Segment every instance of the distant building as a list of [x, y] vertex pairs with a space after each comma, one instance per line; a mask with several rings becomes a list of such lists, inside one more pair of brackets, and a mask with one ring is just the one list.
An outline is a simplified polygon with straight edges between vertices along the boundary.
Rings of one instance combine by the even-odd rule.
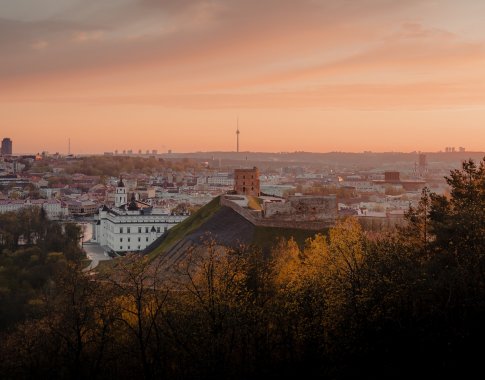
[[237, 194], [245, 195], [258, 196], [260, 195], [260, 186], [259, 171], [257, 167], [253, 167], [252, 169], [235, 169], [234, 176], [234, 189]]
[[400, 172], [394, 171], [388, 171], [384, 173], [384, 180], [372, 180], [373, 184], [379, 186], [384, 186], [388, 185], [393, 186], [394, 189], [402, 189], [406, 191], [418, 191], [426, 185], [426, 181], [418, 179], [414, 180], [401, 180], [400, 176]]
[[336, 220], [338, 213], [338, 207], [337, 200], [335, 195], [331, 195], [327, 196], [289, 196], [285, 202], [273, 202], [265, 203], [264, 208], [264, 217], [280, 220], [297, 222], [308, 221], [321, 221], [325, 220], [332, 221]]
[[68, 209], [62, 202], [57, 200], [35, 199], [29, 199], [25, 200], [0, 200], [0, 213], [13, 212], [17, 212], [21, 210], [21, 209], [38, 207], [36, 208], [43, 208], [46, 213], [47, 218], [53, 220], [57, 220], [66, 218], [68, 214]]
[[1, 149], [1, 154], [4, 155], [12, 155], [12, 140], [9, 138], [5, 138], [2, 140]]
[[98, 209], [98, 205], [94, 202], [90, 200], [74, 200], [66, 202], [70, 215], [83, 216], [94, 215]]
[[426, 156], [425, 154], [420, 153], [418, 157], [419, 161], [419, 166], [423, 168], [426, 167], [427, 163]]
[[376, 191], [376, 189], [372, 181], [358, 176], [347, 176], [344, 180], [340, 182], [340, 187], [343, 188], [355, 189], [356, 191], [364, 193], [372, 193]]
[[428, 172], [427, 165], [427, 159], [425, 154], [421, 153], [420, 153], [418, 157], [418, 164], [417, 173], [415, 173], [421, 177], [422, 177], [426, 176]]
[[400, 173], [396, 171], [389, 171], [384, 173], [385, 177], [384, 181], [390, 183], [395, 182], [400, 182]]
[[296, 189], [296, 187], [292, 185], [266, 184], [268, 185], [261, 185], [261, 190], [262, 194], [270, 196], [282, 197], [286, 195], [286, 194], [290, 192], [294, 192]]
[[234, 179], [228, 174], [230, 173], [216, 173], [206, 178], [208, 179], [206, 181], [208, 185], [215, 186], [220, 186], [233, 187], [234, 185]]

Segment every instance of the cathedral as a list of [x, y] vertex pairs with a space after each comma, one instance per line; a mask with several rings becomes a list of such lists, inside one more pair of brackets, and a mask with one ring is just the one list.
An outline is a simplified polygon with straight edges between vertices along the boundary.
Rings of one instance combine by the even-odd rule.
[[93, 241], [101, 245], [105, 251], [110, 252], [122, 253], [142, 251], [169, 229], [187, 218], [187, 215], [173, 215], [155, 209], [149, 204], [136, 200], [134, 193], [128, 202], [128, 193], [121, 177], [115, 191], [115, 205], [111, 208], [104, 206], [100, 209], [97, 218], [93, 231]]

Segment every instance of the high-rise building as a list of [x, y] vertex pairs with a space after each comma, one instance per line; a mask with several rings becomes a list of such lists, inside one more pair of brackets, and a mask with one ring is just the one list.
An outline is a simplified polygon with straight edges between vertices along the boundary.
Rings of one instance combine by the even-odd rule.
[[4, 155], [12, 155], [12, 140], [9, 138], [5, 138], [2, 140], [1, 149], [1, 154]]
[[425, 154], [421, 153], [420, 153], [418, 157], [419, 166], [418, 167], [418, 172], [415, 174], [417, 174], [421, 177], [426, 176], [428, 171], [427, 166], [427, 159]]

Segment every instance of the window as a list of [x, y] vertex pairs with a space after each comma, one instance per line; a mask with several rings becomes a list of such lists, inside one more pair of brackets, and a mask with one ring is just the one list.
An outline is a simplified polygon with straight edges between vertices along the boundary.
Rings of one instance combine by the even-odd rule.
[[142, 227], [138, 227], [138, 233], [142, 233]]
[[120, 238], [120, 242], [123, 242], [123, 238]]
[[130, 246], [128, 246], [127, 249], [130, 250]]
[[123, 248], [123, 246], [119, 246], [121, 247], [118, 249], [122, 250]]
[[141, 240], [140, 236], [139, 238], [138, 236], [138, 242], [142, 241]]
[[127, 227], [127, 233], [131, 233], [131, 228], [129, 227]]
[[157, 227], [157, 232], [160, 233], [160, 227]]
[[128, 240], [129, 243], [131, 241], [129, 237], [128, 237], [127, 241]]
[[164, 232], [167, 232], [168, 231], [168, 227], [166, 225], [164, 228]]
[[149, 238], [147, 236], [146, 239], [147, 243], [149, 240]]
[[138, 250], [140, 250], [140, 245], [138, 245]]
[[148, 233], [149, 232], [149, 228], [147, 227], [145, 227], [145, 233]]
[[118, 232], [123, 233], [123, 227], [120, 227], [120, 231]]

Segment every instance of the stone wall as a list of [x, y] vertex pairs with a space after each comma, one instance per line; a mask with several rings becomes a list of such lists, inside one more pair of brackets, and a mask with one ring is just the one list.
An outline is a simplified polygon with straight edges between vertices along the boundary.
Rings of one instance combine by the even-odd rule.
[[330, 217], [320, 220], [287, 220], [276, 218], [263, 218], [261, 213], [256, 211], [251, 211], [246, 208], [240, 206], [223, 196], [220, 197], [220, 204], [223, 206], [229, 207], [253, 224], [260, 227], [285, 228], [297, 229], [312, 230], [316, 231], [325, 229], [332, 226], [335, 223], [336, 217]]
[[336, 196], [290, 196], [285, 203], [266, 203], [264, 210], [264, 215], [265, 219], [276, 219], [290, 221], [318, 221], [331, 219], [336, 220], [338, 212]]

